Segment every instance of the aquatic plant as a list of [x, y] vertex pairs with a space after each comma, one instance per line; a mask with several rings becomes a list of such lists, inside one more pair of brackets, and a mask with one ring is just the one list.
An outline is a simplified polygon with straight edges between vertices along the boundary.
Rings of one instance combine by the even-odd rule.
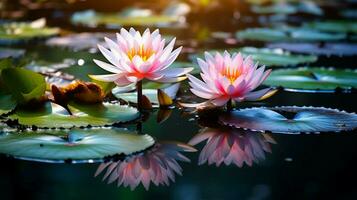
[[138, 95], [138, 107], [141, 108], [142, 90], [142, 80], [146, 79], [159, 82], [177, 82], [186, 79], [186, 74], [190, 72], [194, 68], [168, 68], [176, 59], [182, 48], [181, 46], [173, 51], [174, 44], [176, 39], [174, 38], [165, 48], [165, 39], [162, 39], [158, 29], [152, 32], [148, 29], [142, 34], [132, 28], [128, 31], [123, 28], [121, 30], [117, 35], [117, 43], [107, 38], [105, 38], [110, 50], [107, 49], [100, 45], [97, 46], [102, 53], [111, 64], [103, 62], [99, 60], [93, 60], [97, 65], [107, 71], [114, 74], [102, 75], [91, 75], [91, 78], [102, 81], [109, 82], [114, 82], [119, 86], [126, 86], [132, 83], [137, 83]]
[[[199, 97], [206, 99], [211, 103], [217, 106], [222, 106], [232, 100], [237, 102], [246, 101], [252, 101], [260, 99], [270, 91], [270, 88], [267, 88], [252, 92], [255, 89], [268, 77], [271, 71], [270, 69], [265, 71], [265, 66], [258, 68], [258, 63], [254, 64], [252, 59], [249, 56], [244, 59], [240, 53], [232, 55], [226, 51], [222, 55], [217, 52], [214, 57], [209, 53], [205, 51], [205, 60], [198, 58], [198, 63], [202, 71], [201, 75], [203, 82], [192, 75], [188, 75], [192, 92]], [[227, 107], [231, 107], [231, 103], [228, 103]]]

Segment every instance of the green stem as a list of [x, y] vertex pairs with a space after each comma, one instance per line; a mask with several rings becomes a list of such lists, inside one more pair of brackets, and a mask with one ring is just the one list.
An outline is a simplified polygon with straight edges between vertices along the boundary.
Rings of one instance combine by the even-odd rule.
[[139, 81], [139, 83], [138, 81], [136, 85], [137, 89], [137, 108], [141, 114], [142, 110], [142, 95], [143, 97], [142, 90], [142, 80]]
[[227, 103], [226, 106], [226, 108], [228, 112], [232, 111], [233, 107], [233, 102], [231, 98]]

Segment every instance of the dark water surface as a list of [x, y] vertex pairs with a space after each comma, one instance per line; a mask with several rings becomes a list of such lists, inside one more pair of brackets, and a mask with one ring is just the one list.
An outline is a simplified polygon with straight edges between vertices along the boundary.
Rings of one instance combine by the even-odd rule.
[[[265, 151], [265, 158], [249, 167], [246, 163], [242, 168], [232, 164], [228, 166], [223, 164], [218, 167], [206, 164], [198, 165], [198, 159], [205, 142], [195, 146], [198, 151], [193, 153], [183, 153], [191, 159], [190, 163], [180, 162], [183, 172], [183, 176], [176, 175], [176, 181], [167, 186], [156, 186], [152, 184], [147, 192], [142, 185], [132, 191], [128, 188], [122, 187], [116, 187], [115, 183], [109, 184], [101, 180], [103, 176], [93, 177], [99, 164], [52, 164], [19, 160], [2, 155], [0, 159], [0, 199], [63, 199], [204, 199], [248, 199], [252, 200], [263, 199], [357, 199], [356, 181], [357, 177], [357, 165], [355, 161], [357, 157], [357, 134], [353, 132], [306, 134], [295, 135], [269, 134], [277, 143], [271, 145], [271, 153]], [[357, 93], [339, 94], [326, 94], [296, 93], [280, 91], [276, 95], [265, 101], [257, 103], [243, 103], [240, 107], [267, 106], [311, 106], [333, 108], [350, 112], [357, 112]], [[186, 143], [205, 127], [194, 115], [184, 115], [182, 110], [176, 107], [168, 120], [160, 124], [156, 122], [157, 114], [156, 110], [151, 113], [148, 120], [143, 123], [143, 132], [152, 136], [158, 141], [176, 141]], [[161, 32], [176, 35], [180, 41], [188, 41], [192, 39], [201, 40], [197, 35], [203, 35], [208, 31], [227, 31], [233, 33], [248, 26], [257, 26], [257, 23], [224, 23], [225, 15], [220, 20], [212, 17], [206, 19], [191, 19], [188, 29], [180, 30], [166, 28]], [[27, 48], [30, 59], [54, 62], [60, 62], [65, 58], [71, 58], [74, 53], [64, 49], [46, 47], [42, 45], [28, 45], [20, 48]], [[332, 66], [338, 68], [357, 68], [355, 57], [322, 57], [312, 66]], [[263, 43], [241, 43], [230, 45], [218, 40], [210, 40], [204, 37], [194, 49], [225, 48], [249, 46], [263, 46]], [[69, 30], [82, 31], [93, 31], [93, 29], [73, 27], [62, 22], [66, 20], [55, 18], [49, 24], [64, 27]], [[94, 63], [90, 60], [95, 57], [101, 58], [101, 55], [78, 52], [84, 54], [74, 59], [83, 58], [86, 62], [86, 66], [94, 68]], [[183, 61], [189, 61], [184, 53], [179, 59]], [[187, 83], [181, 88], [188, 88]], [[105, 31], [100, 28], [96, 30]]]

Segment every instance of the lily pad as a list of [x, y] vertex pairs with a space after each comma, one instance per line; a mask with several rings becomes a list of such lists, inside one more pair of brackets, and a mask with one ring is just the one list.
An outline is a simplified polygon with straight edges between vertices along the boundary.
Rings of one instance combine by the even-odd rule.
[[62, 107], [56, 104], [47, 102], [45, 105], [35, 110], [33, 109], [18, 109], [11, 115], [7, 117], [12, 120], [17, 120], [22, 125], [31, 126], [35, 126], [41, 128], [69, 128], [76, 127], [99, 126], [109, 125], [117, 123], [122, 123], [134, 120], [139, 117], [139, 113], [136, 108], [125, 106], [118, 104], [107, 103], [99, 104], [80, 104], [72, 103], [68, 105], [68, 109], [72, 112], [72, 116], [68, 111]]
[[325, 68], [303, 67], [305, 68], [291, 69], [286, 69], [274, 70], [267, 79], [262, 83], [265, 85], [278, 87], [282, 87], [286, 90], [290, 91], [323, 92], [334, 92], [338, 87], [344, 91], [351, 91], [352, 88], [357, 88], [357, 71], [349, 70], [346, 69], [344, 70], [329, 68]]
[[16, 22], [6, 23], [0, 24], [0, 44], [16, 44], [25, 41], [25, 42], [33, 39], [40, 38], [49, 37], [55, 35], [59, 33], [59, 29], [57, 28], [52, 28], [46, 27], [46, 23], [45, 19], [40, 19], [32, 22]]
[[0, 115], [2, 115], [8, 113], [13, 110], [16, 106], [17, 105], [15, 99], [14, 101], [11, 95], [1, 94], [0, 92]]
[[77, 34], [73, 34], [61, 37], [57, 37], [51, 38], [46, 41], [46, 44], [50, 46], [57, 46], [61, 47], [68, 48], [75, 51], [86, 50], [91, 50], [91, 52], [96, 51], [98, 43], [99, 44], [105, 47], [107, 47], [107, 45], [104, 39], [106, 37], [111, 38], [111, 39], [115, 38], [115, 34], [111, 33], [79, 33]]
[[92, 10], [87, 11], [77, 12], [71, 17], [72, 24], [79, 24], [94, 27], [100, 25], [105, 25], [110, 27], [127, 26], [138, 26], [167, 25], [181, 22], [180, 21], [180, 18], [176, 16], [161, 15], [157, 15], [139, 16], [122, 15], [119, 13], [99, 13]]
[[285, 2], [281, 3], [275, 3], [271, 5], [266, 6], [260, 5], [253, 5], [251, 10], [255, 13], [260, 14], [288, 14], [286, 15], [292, 14], [303, 13], [315, 15], [323, 15], [323, 10], [314, 2], [306, 1], [300, 1], [302, 2], [290, 3]]
[[342, 40], [346, 38], [346, 33], [333, 33], [323, 32], [315, 30], [302, 28], [286, 27], [282, 27], [280, 28], [250, 28], [237, 32], [236, 35], [237, 39], [248, 40], [263, 41], [267, 42], [290, 41], [305, 41], [309, 42], [318, 41], [337, 41]]
[[317, 21], [311, 22], [304, 24], [305, 27], [310, 28], [321, 31], [329, 32], [342, 33], [357, 33], [357, 22], [355, 21], [346, 21], [348, 20], [342, 21], [343, 20], [339, 21]]
[[[239, 52], [243, 54], [245, 57], [249, 55], [253, 58], [253, 60], [259, 63], [268, 67], [279, 66], [294, 66], [300, 64], [307, 63], [311, 63], [317, 61], [317, 56], [311, 55], [293, 54], [288, 51], [276, 48], [272, 49], [268, 48], [245, 47], [237, 49], [227, 49], [231, 54]], [[204, 53], [202, 53], [192, 55], [190, 59], [195, 60], [198, 57], [204, 58]], [[209, 51], [209, 52], [214, 54], [217, 52], [223, 53], [225, 50], [218, 49]], [[195, 69], [194, 71], [193, 73], [195, 73]]]
[[154, 145], [154, 139], [148, 135], [139, 135], [127, 130], [121, 129], [86, 129], [75, 130], [44, 131], [17, 133], [0, 135], [0, 153], [27, 160], [46, 162], [57, 163], [70, 162], [74, 163], [83, 162], [98, 162], [108, 157], [120, 155], [129, 155], [146, 149]]
[[8, 58], [11, 57], [17, 59], [23, 56], [24, 56], [25, 52], [25, 50], [21, 49], [4, 48], [0, 48], [0, 59]]
[[29, 70], [21, 68], [6, 68], [1, 71], [1, 76], [2, 80], [6, 87], [10, 92], [16, 101], [20, 103], [24, 103], [34, 99], [38, 99], [45, 94], [46, 86], [45, 78], [41, 75]]
[[[137, 103], [137, 93], [136, 91], [127, 93], [122, 93], [118, 92], [117, 93], [118, 89], [113, 89], [112, 93], [113, 93], [115, 97], [122, 99], [128, 102], [135, 103]], [[143, 89], [143, 95], [145, 95], [149, 99], [151, 103], [155, 104], [159, 104], [158, 93], [158, 89]], [[179, 82], [170, 86], [161, 89], [164, 93], [168, 95], [171, 99], [175, 99], [180, 86]]]
[[353, 113], [349, 113], [335, 109], [311, 107], [303, 107], [287, 106], [285, 107], [281, 107], [267, 108], [263, 107], [257, 108], [250, 108], [237, 110], [220, 116], [220, 120], [223, 124], [235, 127], [240, 128], [263, 132], [267, 131], [275, 133], [291, 134], [308, 133], [331, 132], [337, 132], [357, 129], [357, 114]]
[[306, 53], [316, 55], [321, 55], [332, 56], [330, 55], [339, 56], [350, 56], [357, 55], [357, 44], [345, 43], [326, 43], [322, 44], [306, 43], [273, 43], [266, 45], [270, 48], [280, 48], [293, 52], [302, 53]]

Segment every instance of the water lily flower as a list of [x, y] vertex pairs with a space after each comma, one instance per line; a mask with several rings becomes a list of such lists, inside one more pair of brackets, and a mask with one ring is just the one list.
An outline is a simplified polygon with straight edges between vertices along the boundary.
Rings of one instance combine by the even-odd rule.
[[258, 132], [246, 131], [237, 129], [225, 128], [219, 129], [207, 128], [203, 128], [200, 133], [194, 136], [189, 142], [190, 145], [196, 145], [206, 140], [207, 140], [205, 145], [201, 151], [199, 157], [199, 166], [207, 162], [209, 165], [214, 164], [218, 167], [223, 163], [226, 165], [234, 164], [239, 167], [242, 167], [245, 163], [249, 166], [253, 166], [253, 163], [257, 163], [265, 159], [265, 152], [271, 153], [271, 148], [270, 144], [276, 144], [275, 140], [269, 135]]
[[160, 82], [177, 82], [186, 79], [186, 74], [193, 70], [193, 68], [168, 68], [176, 59], [181, 51], [182, 47], [173, 50], [175, 42], [175, 37], [165, 48], [165, 39], [162, 39], [158, 29], [151, 33], [149, 29], [146, 29], [143, 35], [131, 27], [129, 31], [123, 28], [117, 34], [117, 38], [116, 42], [106, 37], [105, 40], [109, 48], [110, 49], [105, 48], [101, 45], [98, 45], [99, 50], [110, 63], [108, 63], [98, 60], [93, 60], [97, 65], [103, 69], [112, 73], [105, 75], [91, 75], [92, 78], [100, 81], [109, 82], [113, 82], [120, 86], [126, 86], [132, 83], [136, 83], [144, 79]]
[[199, 97], [207, 99], [216, 106], [221, 106], [232, 100], [237, 102], [246, 101], [252, 101], [260, 99], [270, 91], [270, 88], [268, 88], [252, 92], [255, 89], [267, 78], [271, 71], [272, 70], [265, 70], [264, 66], [258, 68], [258, 63], [254, 64], [252, 58], [249, 56], [244, 59], [241, 53], [230, 55], [226, 50], [223, 55], [217, 52], [214, 56], [207, 52], [205, 52], [205, 60], [198, 58], [198, 63], [202, 71], [201, 76], [203, 81], [191, 75], [188, 75], [192, 92]]
[[179, 152], [192, 152], [196, 151], [194, 148], [186, 144], [174, 142], [170, 143], [169, 142], [163, 143], [156, 143], [155, 146], [144, 152], [129, 157], [121, 161], [114, 162], [114, 161], [103, 163], [99, 166], [95, 175], [97, 176], [106, 169], [107, 169], [103, 179], [104, 180], [108, 178], [108, 184], [117, 181], [118, 187], [122, 185], [125, 187], [129, 186], [133, 191], [141, 182], [147, 191], [152, 181], [156, 186], [161, 185], [169, 185], [170, 181], [175, 181], [175, 174], [182, 175], [182, 169], [177, 161], [191, 162], [190, 160]]

